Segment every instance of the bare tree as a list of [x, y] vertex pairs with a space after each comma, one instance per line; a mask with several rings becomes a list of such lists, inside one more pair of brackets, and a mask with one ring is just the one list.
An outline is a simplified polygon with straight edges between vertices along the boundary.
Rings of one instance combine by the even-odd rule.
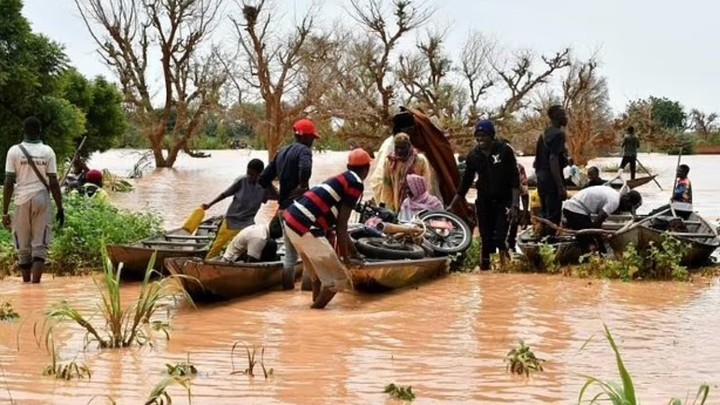
[[[99, 52], [104, 61], [115, 73], [120, 83], [126, 103], [131, 106], [134, 116], [139, 119], [143, 131], [150, 141], [157, 167], [172, 167], [180, 150], [188, 151], [188, 141], [195, 136], [207, 112], [216, 105], [220, 88], [227, 76], [217, 68], [218, 62], [210, 52], [206, 56], [201, 48], [216, 25], [220, 2], [215, 0], [74, 0], [89, 31], [99, 47]], [[157, 89], [162, 96], [156, 99], [149, 77], [148, 64], [160, 60], [163, 75], [161, 88]], [[159, 108], [155, 106], [156, 100], [161, 100]], [[167, 149], [167, 156], [163, 155], [163, 149]]]
[[718, 131], [718, 125], [717, 121], [718, 117], [718, 113], [706, 113], [696, 109], [692, 109], [690, 112], [690, 118], [692, 129], [696, 131], [696, 133], [704, 139], [708, 140], [712, 134]]
[[300, 53], [314, 26], [311, 9], [304, 15], [292, 33], [286, 38], [273, 37], [273, 33], [278, 28], [271, 25], [274, 20], [277, 24], [278, 19], [273, 10], [266, 8], [266, 0], [262, 0], [252, 3], [248, 1], [238, 4], [242, 9], [242, 19], [231, 18], [235, 27], [242, 52], [245, 58], [245, 71], [243, 77], [247, 84], [258, 91], [265, 104], [266, 121], [263, 130], [269, 155], [273, 157], [282, 143], [289, 120], [302, 111], [302, 106], [289, 110], [284, 107], [284, 97], [296, 88]]
[[395, 97], [396, 87], [391, 74], [391, 54], [398, 44], [402, 37], [426, 23], [432, 15], [433, 10], [422, 4], [416, 6], [412, 0], [392, 0], [392, 14], [394, 18], [392, 26], [387, 19], [383, 0], [350, 0], [351, 8], [351, 15], [369, 34], [364, 42], [364, 49], [356, 49], [357, 61], [366, 72], [370, 73], [375, 90], [375, 94], [367, 94], [366, 97], [379, 98], [379, 102], [372, 100], [367, 100], [368, 104], [373, 107], [377, 116], [377, 122], [389, 123], [391, 115], [391, 105]]
[[493, 68], [496, 46], [495, 42], [488, 39], [479, 32], [471, 32], [462, 49], [460, 68], [464, 79], [467, 83], [470, 106], [468, 113], [468, 118], [470, 122], [477, 120], [480, 114], [479, 106], [479, 102], [482, 96], [492, 87], [496, 84], [497, 76], [496, 72]]
[[[544, 56], [540, 57], [544, 64], [543, 69], [539, 74], [535, 72], [533, 64], [534, 58], [530, 52], [521, 52], [515, 55], [512, 61], [503, 63], [495, 63], [493, 67], [501, 82], [507, 95], [505, 101], [491, 114], [491, 118], [498, 121], [509, 118], [509, 116], [529, 105], [528, 94], [540, 86], [546, 84], [551, 76], [557, 71], [571, 65], [569, 49], [565, 49], [551, 57]], [[507, 67], [509, 63], [511, 67]]]

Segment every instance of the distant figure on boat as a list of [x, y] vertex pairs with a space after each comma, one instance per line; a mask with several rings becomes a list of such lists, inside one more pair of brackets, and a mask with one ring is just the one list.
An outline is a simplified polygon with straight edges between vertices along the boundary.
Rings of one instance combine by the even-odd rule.
[[274, 216], [269, 224], [257, 224], [246, 227], [235, 236], [228, 246], [222, 258], [222, 261], [229, 262], [234, 262], [241, 261], [249, 263], [258, 262], [268, 262], [278, 260], [277, 251], [277, 239], [282, 237], [282, 227], [281, 222], [278, 216]]
[[587, 169], [587, 175], [588, 179], [587, 183], [583, 187], [583, 189], [590, 187], [597, 186], [601, 186], [605, 184], [607, 180], [600, 178], [600, 172], [598, 168], [594, 166], [592, 166]]
[[439, 198], [432, 195], [428, 192], [427, 184], [425, 178], [414, 174], [410, 174], [406, 178], [408, 197], [402, 202], [398, 220], [403, 221], [412, 221], [415, 216], [421, 212], [428, 210], [432, 211], [437, 210], [441, 210], [444, 208], [442, 203]]
[[[567, 228], [578, 231], [586, 229], [601, 229], [604, 222], [610, 215], [617, 211], [624, 212], [634, 212], [642, 203], [642, 197], [637, 191], [633, 190], [621, 195], [618, 191], [610, 187], [589, 187], [580, 191], [565, 203], [563, 207], [563, 215], [565, 219]], [[602, 241], [595, 235], [577, 235], [577, 241], [585, 252], [604, 250]], [[592, 215], [596, 215], [595, 221], [592, 220]]]
[[621, 145], [623, 149], [623, 157], [619, 168], [623, 169], [630, 163], [631, 179], [635, 179], [636, 173], [637, 154], [640, 147], [640, 143], [639, 139], [635, 134], [635, 130], [633, 126], [629, 126], [627, 129], [627, 133], [624, 137]]
[[564, 181], [566, 186], [577, 187], [581, 185], [582, 180], [582, 176], [579, 168], [574, 163], [573, 159], [569, 157], [568, 162], [568, 166], [563, 169], [563, 173]]
[[243, 229], [254, 224], [254, 219], [262, 204], [268, 201], [271, 194], [259, 183], [258, 179], [264, 168], [264, 163], [258, 159], [252, 159], [247, 166], [246, 174], [240, 177], [226, 190], [209, 203], [202, 204], [202, 208], [206, 210], [222, 200], [232, 196], [232, 200], [226, 212], [225, 217], [206, 258], [212, 258], [219, 255], [226, 244], [230, 241]]

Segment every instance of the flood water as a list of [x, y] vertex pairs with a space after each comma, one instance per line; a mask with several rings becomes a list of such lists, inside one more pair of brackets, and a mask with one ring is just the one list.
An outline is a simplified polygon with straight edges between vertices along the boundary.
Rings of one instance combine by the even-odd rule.
[[[42, 322], [44, 311], [64, 299], [91, 315], [97, 309], [97, 295], [90, 277], [45, 278], [41, 285], [23, 285], [16, 277], [0, 281], [2, 299], [10, 301], [22, 318], [18, 323], [0, 323], [0, 403], [38, 404], [42, 403], [85, 404], [96, 395], [108, 395], [121, 404], [143, 404], [153, 386], [164, 378], [165, 364], [185, 361], [188, 354], [200, 373], [192, 382], [193, 404], [391, 404], [383, 390], [387, 384], [412, 385], [417, 404], [573, 404], [588, 375], [617, 380], [614, 355], [602, 335], [602, 322], [610, 327], [621, 349], [626, 366], [634, 377], [639, 398], [646, 404], [665, 404], [673, 396], [693, 395], [701, 383], [713, 386], [709, 403], [720, 403], [720, 329], [717, 310], [720, 305], [720, 281], [700, 278], [693, 283], [623, 282], [588, 280], [541, 275], [455, 274], [417, 287], [382, 295], [339, 294], [324, 311], [309, 310], [310, 293], [277, 291], [221, 304], [194, 308], [182, 303], [160, 311], [161, 318], [169, 316], [172, 329], [169, 342], [158, 335], [154, 347], [98, 351], [93, 345], [82, 351], [84, 334], [78, 327], [64, 324], [55, 328], [56, 347], [61, 361], [84, 361], [93, 372], [92, 379], [67, 382], [40, 375], [52, 358], [34, 342], [33, 324]], [[169, 228], [180, 224], [192, 208], [209, 201], [242, 173], [250, 157], [268, 158], [265, 152], [213, 151], [210, 159], [181, 158], [174, 170], [151, 171], [137, 181], [134, 193], [112, 195], [114, 203], [125, 208], [160, 212]], [[712, 155], [682, 158], [691, 168], [696, 209], [711, 220], [720, 216], [720, 182], [716, 181]], [[231, 347], [238, 341], [265, 346], [265, 365], [275, 370], [271, 378], [232, 375]], [[657, 172], [664, 192], [651, 183], [638, 189], [645, 198], [646, 206], [663, 203], [669, 198], [676, 157], [642, 154], [641, 163]], [[522, 338], [545, 362], [545, 371], [527, 380], [506, 374], [502, 358]], [[118, 150], [95, 156], [89, 165], [125, 175], [137, 159], [137, 154]], [[345, 152], [316, 154], [313, 184], [343, 169]], [[242, 370], [247, 366], [244, 350], [236, 353], [234, 368]], [[138, 285], [125, 285], [122, 292], [127, 300], [137, 295]], [[171, 388], [174, 403], [187, 403], [182, 389]], [[210, 214], [222, 214], [228, 202], [215, 206]], [[618, 159], [601, 159], [593, 163], [601, 165], [616, 163]], [[270, 206], [257, 215], [266, 217], [276, 207]], [[521, 158], [529, 169], [531, 159]]]

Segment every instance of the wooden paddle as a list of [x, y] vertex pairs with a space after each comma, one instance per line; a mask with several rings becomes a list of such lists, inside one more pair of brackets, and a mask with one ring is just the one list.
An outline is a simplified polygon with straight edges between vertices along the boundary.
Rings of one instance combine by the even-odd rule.
[[594, 229], [574, 230], [563, 228], [550, 221], [546, 219], [535, 216], [532, 218], [538, 221], [538, 222], [550, 227], [560, 233], [563, 233], [571, 235], [614, 235], [616, 232], [608, 230], [602, 229]]
[[[646, 167], [636, 158], [636, 161], [638, 165], [639, 166], [649, 175], [652, 176], [652, 175]], [[655, 177], [653, 177], [653, 181], [654, 181], [661, 191], [663, 191], [663, 189], [662, 187]]]
[[59, 184], [63, 185], [67, 179], [68, 176], [73, 167], [74, 162], [78, 157], [81, 150], [88, 136], [84, 136], [75, 152], [69, 164], [68, 168], [62, 178]]

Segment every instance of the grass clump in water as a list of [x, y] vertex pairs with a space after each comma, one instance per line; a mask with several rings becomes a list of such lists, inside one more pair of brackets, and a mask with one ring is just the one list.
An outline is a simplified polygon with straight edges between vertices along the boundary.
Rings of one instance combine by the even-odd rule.
[[531, 372], [543, 372], [544, 370], [542, 364], [545, 360], [537, 357], [532, 351], [529, 346], [525, 345], [524, 340], [519, 340], [519, 347], [512, 349], [506, 356], [505, 361], [507, 364], [507, 372], [515, 374], [529, 376]]
[[559, 272], [560, 268], [556, 261], [556, 257], [557, 249], [553, 245], [549, 244], [541, 244], [538, 249], [538, 253], [540, 257], [543, 270], [549, 273], [555, 273]]
[[173, 403], [172, 397], [167, 390], [174, 385], [179, 385], [186, 389], [188, 398], [188, 403], [192, 403], [192, 397], [190, 383], [190, 379], [186, 377], [174, 376], [170, 376], [159, 382], [151, 391], [144, 405], [169, 405]]
[[392, 399], [406, 401], [410, 402], [416, 399], [416, 395], [412, 392], [412, 386], [399, 386], [392, 383], [385, 387], [384, 392], [388, 394]]
[[42, 374], [46, 376], [53, 376], [58, 379], [70, 380], [74, 379], [91, 378], [91, 370], [83, 363], [78, 363], [74, 360], [67, 363], [61, 363], [58, 361], [59, 357], [55, 348], [53, 335], [51, 331], [49, 331], [46, 340], [46, 345], [48, 345], [50, 353], [52, 357], [52, 363], [45, 368]]
[[0, 321], [14, 320], [19, 318], [19, 314], [15, 311], [13, 307], [8, 301], [0, 303]]
[[[255, 375], [254, 370], [258, 362], [261, 367], [265, 379], [267, 379], [274, 374], [274, 369], [265, 367], [264, 358], [265, 347], [263, 346], [259, 348], [254, 343], [252, 348], [245, 343], [240, 341], [233, 343], [231, 351], [231, 360], [232, 368], [231, 375], [238, 374], [244, 374], [254, 378]], [[235, 349], [242, 345], [244, 348], [246, 353], [246, 357], [248, 365], [246, 369], [242, 371], [235, 369], [234, 359]], [[258, 349], [260, 349], [260, 354], [259, 361], [257, 358]]]
[[151, 323], [151, 319], [164, 300], [181, 296], [192, 304], [192, 300], [175, 277], [168, 277], [153, 281], [150, 280], [152, 275], [158, 273], [153, 269], [155, 262], [155, 253], [152, 257], [147, 267], [141, 289], [137, 299], [128, 305], [123, 305], [120, 286], [120, 280], [122, 264], [115, 270], [109, 258], [103, 244], [103, 262], [104, 268], [100, 283], [95, 280], [101, 297], [100, 310], [103, 316], [103, 325], [97, 325], [93, 324], [77, 310], [65, 301], [54, 307], [49, 313], [49, 318], [57, 320], [70, 320], [74, 321], [87, 331], [87, 338], [98, 342], [100, 348], [116, 348], [127, 347], [135, 344], [142, 345], [152, 343], [151, 339], [153, 330], [162, 330], [168, 339], [167, 323], [155, 321]]
[[[586, 376], [587, 381], [579, 393], [578, 400], [578, 404], [587, 403], [592, 404], [609, 403], [615, 405], [635, 405], [639, 404], [636, 394], [633, 380], [631, 375], [625, 366], [617, 345], [608, 327], [604, 325], [604, 334], [614, 353], [619, 376], [621, 380], [620, 384], [613, 381], [605, 381], [595, 377]], [[706, 404], [710, 388], [707, 384], [700, 385], [700, 387], [693, 402], [688, 402], [689, 398], [686, 398], [685, 402], [676, 398], [671, 399], [668, 404], [671, 405], [702, 405]], [[592, 387], [598, 387], [600, 392], [588, 400], [584, 400]]]
[[172, 365], [166, 362], [167, 373], [171, 376], [185, 377], [186, 376], [193, 376], [197, 374], [197, 368], [190, 362], [189, 358], [189, 354], [188, 354], [186, 363], [179, 363]]

